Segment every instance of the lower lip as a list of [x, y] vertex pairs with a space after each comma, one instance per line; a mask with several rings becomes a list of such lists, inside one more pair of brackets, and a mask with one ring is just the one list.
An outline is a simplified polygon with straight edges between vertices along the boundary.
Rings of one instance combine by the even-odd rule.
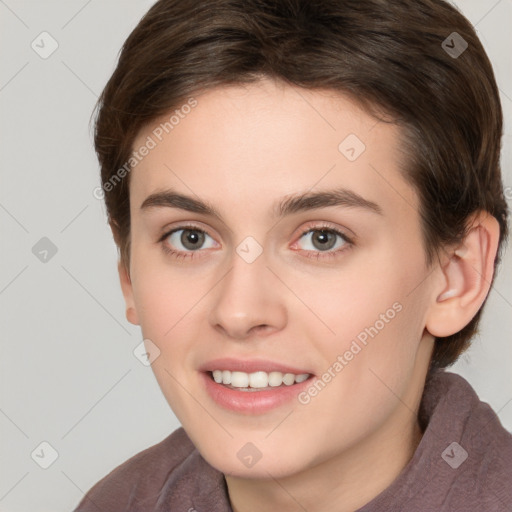
[[290, 386], [283, 385], [267, 391], [238, 391], [217, 383], [212, 379], [209, 372], [201, 372], [201, 376], [203, 380], [207, 392], [214, 401], [220, 406], [229, 410], [249, 414], [260, 414], [278, 407], [293, 400], [302, 391], [309, 386], [313, 377], [311, 376], [303, 382], [294, 384]]

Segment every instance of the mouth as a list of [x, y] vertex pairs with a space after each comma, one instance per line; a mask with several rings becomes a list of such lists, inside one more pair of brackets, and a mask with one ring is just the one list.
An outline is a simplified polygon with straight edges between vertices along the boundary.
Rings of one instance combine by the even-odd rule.
[[291, 367], [268, 361], [243, 361], [231, 359], [224, 359], [211, 362], [201, 367], [199, 372], [203, 384], [203, 388], [216, 405], [231, 412], [248, 415], [263, 414], [272, 410], [294, 402], [305, 389], [310, 386], [315, 376], [309, 371]]

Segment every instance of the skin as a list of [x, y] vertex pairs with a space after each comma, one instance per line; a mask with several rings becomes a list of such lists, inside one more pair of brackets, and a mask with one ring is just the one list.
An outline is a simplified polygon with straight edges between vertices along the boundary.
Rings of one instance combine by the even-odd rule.
[[[327, 91], [307, 91], [266, 79], [252, 85], [216, 88], [196, 97], [198, 104], [130, 173], [131, 253], [128, 269], [120, 262], [119, 271], [129, 322], [140, 325], [144, 336], [158, 347], [161, 355], [151, 365], [166, 399], [203, 458], [225, 475], [234, 512], [270, 510], [351, 511], [361, 507], [390, 485], [411, 458], [422, 436], [417, 414], [435, 336], [454, 334], [470, 321], [487, 295], [499, 233], [497, 221], [483, 212], [471, 219], [472, 228], [462, 247], [447, 248], [432, 268], [426, 266], [416, 194], [398, 172], [404, 157], [399, 148], [399, 127], [378, 122], [345, 96]], [[268, 358], [304, 369], [320, 378], [365, 328], [371, 326], [397, 302], [402, 308], [307, 405], [296, 400], [261, 415], [242, 414], [220, 408], [204, 391], [197, 368], [216, 357]], [[274, 203], [295, 194], [338, 188], [348, 188], [380, 206], [382, 215], [357, 207], [333, 206], [295, 213], [278, 220], [272, 215]], [[223, 219], [169, 207], [140, 208], [149, 195], [169, 188], [212, 204]], [[353, 245], [338, 237], [332, 252], [345, 248], [330, 258], [303, 233], [326, 226], [351, 236]], [[164, 233], [191, 223], [208, 234], [203, 245], [192, 251], [181, 244], [179, 235], [159, 241]], [[350, 134], [356, 134], [367, 149], [351, 163], [337, 147]], [[250, 265], [235, 252], [238, 245], [251, 235], [264, 251]], [[249, 441], [263, 454], [250, 469], [241, 463], [236, 453]], [[133, 148], [141, 147], [161, 120], [157, 120], [139, 133]], [[164, 251], [165, 246], [181, 252], [180, 259]]]

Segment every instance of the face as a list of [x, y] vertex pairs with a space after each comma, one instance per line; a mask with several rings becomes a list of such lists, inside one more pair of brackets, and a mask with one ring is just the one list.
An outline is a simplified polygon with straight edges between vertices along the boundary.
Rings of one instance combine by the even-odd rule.
[[[153, 146], [130, 173], [131, 236], [130, 282], [124, 279], [123, 289], [132, 322], [140, 324], [149, 351], [159, 352], [151, 367], [171, 408], [204, 458], [223, 473], [247, 478], [290, 475], [366, 445], [385, 431], [389, 437], [414, 419], [406, 405], [420, 396], [433, 341], [424, 329], [431, 293], [421, 236], [417, 196], [400, 174], [399, 129], [375, 120], [346, 98], [333, 92], [307, 91], [265, 80], [255, 85], [217, 88], [195, 98], [194, 106], [180, 109], [179, 121], [161, 130], [169, 115], [141, 131], [133, 147]], [[224, 376], [227, 383], [215, 383]]]

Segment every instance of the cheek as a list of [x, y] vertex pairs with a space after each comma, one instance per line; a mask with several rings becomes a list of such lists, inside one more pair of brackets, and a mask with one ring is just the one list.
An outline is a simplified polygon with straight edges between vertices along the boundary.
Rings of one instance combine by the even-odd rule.
[[[310, 312], [305, 312], [303, 307], [296, 315], [295, 321], [301, 323], [308, 339], [315, 343], [317, 350], [321, 351], [327, 364], [333, 364], [339, 355], [345, 356], [343, 364], [360, 369], [372, 367], [393, 374], [392, 380], [401, 373], [405, 374], [414, 363], [415, 354], [423, 332], [422, 324], [424, 311], [420, 284], [426, 275], [421, 254], [407, 256], [393, 249], [394, 244], [390, 244], [388, 249], [376, 252], [367, 258], [362, 258], [342, 271], [321, 276], [295, 279], [297, 296], [306, 297]], [[355, 375], [354, 384], [360, 377]]]
[[132, 280], [135, 304], [144, 336], [165, 340], [172, 335], [181, 321], [191, 312], [207, 291], [208, 281], [204, 275], [200, 276], [192, 267], [183, 267], [172, 265], [165, 261], [166, 256], [161, 254], [145, 254], [141, 251], [134, 254]]
[[305, 314], [305, 308], [298, 306], [297, 311], [301, 313], [302, 322], [307, 322], [319, 334], [325, 337], [329, 332], [340, 340], [350, 340], [366, 328], [378, 322], [378, 326], [381, 331], [381, 315], [385, 315], [384, 320], [394, 319], [399, 308], [396, 304], [404, 301], [406, 285], [399, 272], [390, 266], [378, 265], [375, 257], [373, 261], [357, 263], [338, 272], [334, 271], [320, 275], [306, 277], [296, 275], [294, 281], [294, 291], [298, 297], [304, 297], [304, 301], [310, 311]]
[[175, 269], [171, 274], [169, 268], [161, 265], [142, 265], [133, 278], [135, 299], [143, 338], [151, 340], [158, 348], [160, 352], [151, 367], [157, 381], [169, 405], [180, 420], [197, 415], [194, 404], [182, 389], [190, 389], [189, 381], [193, 369], [191, 345], [199, 338], [197, 318], [201, 298], [205, 293], [199, 281], [188, 277], [186, 273]]

